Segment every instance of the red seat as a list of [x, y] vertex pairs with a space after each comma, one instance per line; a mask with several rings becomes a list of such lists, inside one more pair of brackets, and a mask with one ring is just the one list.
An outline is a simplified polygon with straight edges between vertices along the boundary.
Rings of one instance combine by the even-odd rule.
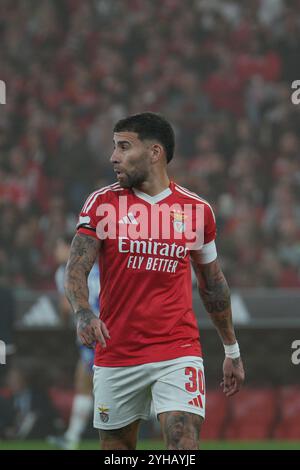
[[241, 390], [238, 394], [229, 399], [230, 401], [230, 419], [225, 431], [225, 437], [228, 439], [264, 439], [270, 437], [274, 420], [276, 415], [276, 405], [275, 392], [270, 389], [254, 389], [246, 388]]
[[208, 439], [212, 440], [219, 439], [222, 435], [224, 423], [227, 415], [228, 405], [228, 401], [222, 391], [216, 390], [208, 390], [206, 397], [206, 418], [203, 424], [201, 434], [201, 439]]
[[300, 386], [287, 386], [279, 389], [278, 397], [280, 414], [278, 423], [274, 431], [274, 437], [277, 439], [300, 439]]
[[51, 387], [48, 392], [51, 400], [53, 404], [66, 424], [68, 423], [71, 413], [74, 396], [74, 390], [68, 390], [55, 387]]
[[10, 398], [12, 394], [11, 390], [7, 387], [2, 387], [4, 388], [0, 388], [0, 396], [4, 398]]
[[[264, 422], [250, 423], [246, 423], [238, 425], [234, 427], [230, 435], [230, 439], [235, 440], [235, 439], [246, 440], [263, 440], [270, 437], [270, 427], [269, 423]], [[228, 434], [226, 437], [229, 438]]]

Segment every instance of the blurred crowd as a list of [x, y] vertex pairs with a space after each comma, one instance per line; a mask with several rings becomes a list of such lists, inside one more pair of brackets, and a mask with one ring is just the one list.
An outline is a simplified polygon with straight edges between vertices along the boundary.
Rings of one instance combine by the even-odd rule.
[[0, 105], [0, 271], [17, 288], [54, 289], [54, 273], [57, 266], [53, 253], [58, 236], [74, 233], [77, 215], [87, 195], [94, 190], [115, 180], [108, 161], [112, 150], [112, 129], [115, 121], [126, 115], [147, 110], [161, 113], [174, 125], [177, 141], [176, 156], [170, 165], [170, 172], [175, 181], [204, 197], [213, 205], [218, 221], [218, 247], [226, 276], [232, 287], [300, 287], [300, 106], [291, 102], [292, 82], [300, 78], [300, 1], [276, 0], [125, 0], [42, 0], [0, 0], [0, 79], [5, 81], [7, 90], [6, 105]]

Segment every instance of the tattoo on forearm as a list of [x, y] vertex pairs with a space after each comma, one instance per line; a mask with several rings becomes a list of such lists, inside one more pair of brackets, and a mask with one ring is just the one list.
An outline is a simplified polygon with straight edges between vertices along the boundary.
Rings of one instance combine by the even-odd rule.
[[72, 307], [75, 312], [81, 308], [88, 309], [89, 306], [88, 301], [89, 293], [87, 283], [87, 278], [98, 254], [99, 250], [99, 241], [91, 237], [78, 234], [74, 238], [72, 244], [68, 263], [67, 264], [65, 274], [65, 293]]
[[217, 260], [204, 266], [195, 259], [193, 262], [194, 269], [198, 280], [199, 292], [205, 307], [223, 340], [234, 340], [235, 338], [232, 320], [230, 296], [230, 291], [228, 285]]
[[76, 312], [76, 319], [79, 323], [80, 321], [80, 328], [84, 330], [87, 326], [89, 326], [92, 320], [95, 319], [95, 316], [90, 309], [81, 309]]
[[194, 264], [194, 268], [199, 281], [199, 291], [206, 308], [209, 313], [214, 313], [222, 312], [230, 307], [230, 292], [225, 278], [218, 264], [210, 263], [205, 270], [202, 268], [200, 274], [200, 267], [196, 264]]

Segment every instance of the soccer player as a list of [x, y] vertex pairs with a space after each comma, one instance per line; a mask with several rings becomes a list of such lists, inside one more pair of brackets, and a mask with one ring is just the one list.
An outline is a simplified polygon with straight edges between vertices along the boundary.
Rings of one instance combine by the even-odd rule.
[[[175, 143], [172, 127], [162, 116], [152, 113], [142, 113], [120, 120], [114, 127], [114, 150], [110, 160], [116, 173], [117, 182], [92, 193], [87, 199], [80, 214], [77, 232], [73, 240], [65, 278], [65, 291], [76, 315], [78, 335], [84, 345], [91, 347], [95, 344], [94, 387], [94, 426], [99, 429], [102, 450], [135, 449], [140, 420], [149, 418], [151, 399], [162, 429], [166, 447], [170, 449], [198, 449], [200, 429], [205, 413], [205, 388], [203, 363], [197, 323], [192, 307], [191, 260], [197, 277], [200, 294], [224, 345], [225, 354], [222, 385], [225, 396], [231, 396], [239, 390], [244, 379], [244, 370], [232, 322], [229, 289], [218, 262], [215, 242], [216, 232], [215, 218], [211, 206], [199, 196], [169, 180], [167, 166], [173, 157]], [[87, 276], [96, 259], [99, 259], [101, 278], [101, 315], [97, 320], [91, 310], [88, 300]], [[187, 234], [187, 226], [195, 228]]]
[[[82, 435], [86, 427], [91, 415], [93, 407], [93, 395], [92, 390], [94, 354], [93, 350], [79, 343], [79, 358], [76, 369], [75, 378], [75, 394], [68, 428], [62, 437], [56, 437], [52, 436], [48, 439], [50, 443], [67, 450], [77, 449]], [[65, 296], [64, 289], [64, 276], [66, 264], [69, 257], [71, 241], [68, 236], [62, 236], [57, 239], [55, 249], [55, 256], [59, 266], [55, 274], [55, 280], [57, 289], [59, 296], [59, 308], [65, 322], [68, 322], [70, 313], [70, 306]], [[94, 314], [99, 317], [99, 265], [95, 263], [90, 272], [88, 277], [89, 299], [89, 303]]]

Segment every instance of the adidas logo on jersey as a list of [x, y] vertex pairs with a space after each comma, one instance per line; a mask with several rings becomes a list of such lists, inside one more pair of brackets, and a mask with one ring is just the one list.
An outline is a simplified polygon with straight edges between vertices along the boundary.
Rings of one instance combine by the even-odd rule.
[[198, 395], [197, 397], [187, 403], [193, 406], [195, 406], [199, 408], [203, 408], [203, 405], [201, 395]]
[[128, 214], [119, 220], [119, 224], [130, 224], [137, 225], [138, 223], [134, 216], [132, 212], [129, 212]]

